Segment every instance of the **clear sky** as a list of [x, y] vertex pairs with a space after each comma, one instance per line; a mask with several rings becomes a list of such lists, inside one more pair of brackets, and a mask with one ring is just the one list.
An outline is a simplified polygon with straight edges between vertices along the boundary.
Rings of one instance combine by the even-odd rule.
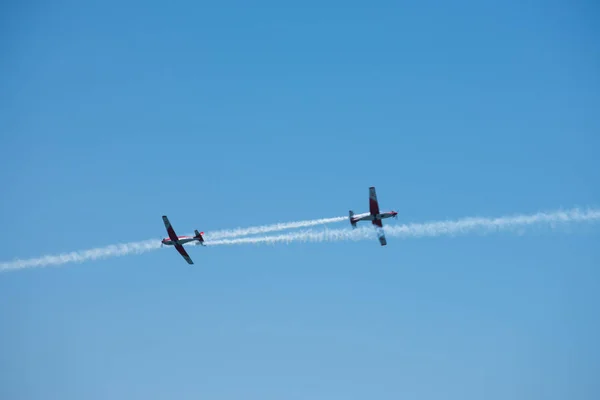
[[[89, 1], [7, 2], [0, 6], [0, 163], [1, 200], [0, 262], [165, 236], [160, 216], [167, 213], [178, 234], [342, 215], [368, 211], [368, 186], [376, 185], [382, 209], [398, 209], [400, 223], [472, 216], [498, 216], [599, 204], [600, 88], [599, 7], [595, 1], [385, 1], [372, 3], [353, 1]], [[383, 248], [376, 241], [194, 248], [189, 251], [196, 264], [191, 267], [171, 248], [134, 256], [5, 273], [0, 276], [0, 399], [399, 399], [599, 399], [600, 257], [598, 228], [581, 225], [567, 231], [412, 239], [390, 238]]]

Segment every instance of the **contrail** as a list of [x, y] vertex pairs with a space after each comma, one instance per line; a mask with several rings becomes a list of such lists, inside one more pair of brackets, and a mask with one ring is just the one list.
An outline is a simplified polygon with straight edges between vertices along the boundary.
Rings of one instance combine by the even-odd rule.
[[[472, 217], [455, 220], [436, 221], [424, 223], [412, 223], [395, 226], [387, 224], [384, 230], [387, 236], [405, 238], [432, 237], [436, 236], [475, 233], [483, 234], [499, 231], [508, 231], [547, 224], [551, 226], [584, 222], [594, 222], [600, 220], [600, 209], [590, 209], [583, 211], [576, 208], [565, 211], [541, 212], [534, 214], [526, 214], [493, 218]], [[41, 267], [93, 260], [111, 257], [142, 253], [160, 248], [160, 242], [156, 240], [119, 244], [93, 249], [40, 257], [36, 258], [0, 263], [0, 271], [5, 271], [36, 267]], [[252, 244], [267, 244], [301, 242], [315, 242], [375, 239], [376, 233], [372, 226], [366, 225], [355, 230], [347, 229], [324, 230], [316, 232], [312, 231], [291, 232], [286, 234], [260, 237], [247, 237], [227, 239], [214, 239], [205, 243], [209, 246]]]
[[[545, 224], [555, 225], [582, 222], [592, 222], [600, 220], [600, 209], [591, 209], [584, 211], [577, 209], [572, 209], [566, 211], [540, 212], [535, 214], [508, 216], [493, 218], [470, 217], [457, 220], [436, 221], [425, 223], [414, 223], [397, 226], [388, 225], [384, 229], [385, 234], [390, 237], [408, 238], [433, 237], [445, 235], [449, 236], [461, 234], [474, 233], [484, 234], [499, 231], [507, 231]], [[267, 244], [301, 242], [327, 242], [352, 240], [356, 241], [376, 238], [377, 231], [370, 226], [364, 226], [353, 230], [349, 229], [323, 230], [318, 232], [310, 231], [294, 232], [286, 234], [252, 238], [223, 239], [213, 241], [206, 244], [212, 246], [250, 244]]]
[[303, 228], [308, 227], [333, 223], [340, 222], [348, 219], [348, 216], [340, 216], [342, 217], [337, 217], [317, 219], [273, 224], [267, 225], [244, 228], [238, 228], [226, 230], [221, 230], [213, 232], [209, 232], [204, 235], [207, 241], [212, 240], [260, 234], [291, 229]]

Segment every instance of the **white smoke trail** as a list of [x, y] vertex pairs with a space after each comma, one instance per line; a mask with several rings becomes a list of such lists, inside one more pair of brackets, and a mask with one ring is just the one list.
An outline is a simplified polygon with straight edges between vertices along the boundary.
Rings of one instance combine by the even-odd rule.
[[[397, 226], [385, 226], [384, 231], [386, 236], [403, 238], [414, 237], [432, 237], [436, 236], [464, 234], [473, 232], [483, 234], [496, 231], [506, 231], [524, 228], [542, 224], [554, 225], [581, 222], [591, 222], [600, 220], [600, 209], [592, 209], [585, 211], [576, 209], [566, 211], [542, 212], [536, 214], [508, 216], [496, 218], [475, 218], [471, 217], [457, 220], [438, 221], [425, 223], [414, 223]], [[212, 246], [250, 244], [267, 244], [301, 242], [326, 242], [351, 240], [356, 241], [368, 239], [376, 239], [377, 231], [367, 225], [356, 229], [345, 229], [325, 230], [316, 232], [312, 231], [293, 232], [286, 234], [253, 238], [226, 239], [213, 241], [206, 244]]]
[[[464, 234], [472, 232], [479, 233], [519, 229], [544, 224], [554, 225], [581, 222], [592, 222], [600, 220], [600, 209], [591, 209], [584, 211], [576, 209], [565, 211], [558, 211], [525, 215], [508, 216], [496, 218], [467, 218], [456, 220], [437, 221], [425, 223], [415, 223], [396, 226], [386, 225], [384, 230], [387, 236], [404, 238]], [[29, 259], [22, 259], [0, 263], [0, 271], [15, 270], [36, 267], [43, 267], [134, 254], [139, 254], [160, 248], [160, 240], [147, 240], [138, 242], [133, 242], [80, 251]], [[206, 244], [210, 246], [266, 243], [270, 244], [295, 242], [316, 242], [350, 240], [355, 241], [376, 238], [376, 231], [370, 226], [364, 226], [355, 230], [349, 229], [326, 230], [317, 232], [310, 231], [296, 232], [273, 236], [226, 239], [207, 240]]]
[[[139, 254], [160, 248], [160, 241], [153, 239], [142, 241], [125, 243], [81, 251], [77, 251], [55, 255], [50, 255], [24, 260], [20, 259], [9, 262], [0, 263], [0, 271], [37, 267], [53, 266], [76, 262], [80, 262], [105, 258], [122, 256], [132, 254]], [[348, 219], [348, 217], [333, 217], [327, 218], [280, 223], [244, 228], [239, 228], [210, 232], [204, 235], [206, 241], [225, 238], [230, 238], [262, 233], [267, 233], [271, 232], [304, 227], [308, 227], [338, 222]]]
[[3, 271], [36, 267], [40, 267], [53, 266], [76, 262], [81, 262], [105, 258], [144, 253], [151, 250], [155, 250], [160, 248], [161, 244], [159, 240], [150, 240], [112, 245], [104, 247], [54, 255], [50, 255], [24, 260], [21, 259], [8, 262], [0, 263], [0, 272]]
[[[150, 239], [144, 241], [132, 242], [106, 246], [87, 250], [70, 252], [57, 255], [50, 255], [25, 260], [21, 259], [8, 262], [0, 263], [0, 272], [10, 270], [35, 267], [56, 266], [62, 264], [122, 256], [132, 254], [139, 254], [158, 249], [161, 247], [160, 241], [155, 239]], [[210, 232], [204, 235], [206, 241], [218, 239], [238, 237], [254, 234], [265, 233], [297, 228], [308, 227], [339, 222], [347, 219], [349, 217], [334, 217], [309, 220], [297, 221], [242, 228], [229, 229]]]
[[308, 220], [273, 224], [267, 225], [244, 228], [239, 228], [209, 232], [204, 235], [206, 240], [213, 240], [236, 237], [280, 231], [288, 229], [295, 229], [327, 224], [348, 220], [348, 216], [344, 216], [340, 217], [336, 217]]

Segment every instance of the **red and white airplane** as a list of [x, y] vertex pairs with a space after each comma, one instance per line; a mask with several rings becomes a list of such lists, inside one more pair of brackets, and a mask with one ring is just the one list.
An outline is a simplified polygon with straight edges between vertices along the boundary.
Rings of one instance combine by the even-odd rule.
[[[383, 228], [382, 219], [393, 217], [397, 219], [397, 211], [380, 212], [375, 187], [369, 187], [369, 206], [371, 212], [357, 215], [351, 210], [349, 212], [349, 216], [350, 222], [353, 228], [356, 228], [356, 223], [359, 221], [372, 221], [372, 224], [380, 228]], [[378, 236], [381, 245], [385, 246], [387, 243], [383, 230], [381, 229]]]
[[184, 250], [183, 244], [190, 242], [197, 241], [196, 245], [204, 245], [204, 239], [202, 235], [205, 233], [195, 230], [195, 236], [192, 237], [188, 236], [177, 236], [171, 224], [166, 216], [162, 216], [163, 221], [167, 231], [169, 238], [165, 238], [161, 240], [161, 245], [173, 245], [176, 249], [183, 257], [189, 264], [194, 264], [187, 252]]

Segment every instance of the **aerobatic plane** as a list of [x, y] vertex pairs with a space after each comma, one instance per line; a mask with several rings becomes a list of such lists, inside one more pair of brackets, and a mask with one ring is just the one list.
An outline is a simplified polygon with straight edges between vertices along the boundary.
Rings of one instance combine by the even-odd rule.
[[176, 249], [183, 257], [189, 264], [194, 264], [190, 257], [182, 245], [189, 242], [197, 241], [196, 245], [204, 245], [204, 241], [203, 234], [205, 233], [195, 230], [195, 236], [192, 237], [188, 236], [177, 236], [171, 224], [166, 216], [162, 216], [163, 221], [168, 234], [170, 238], [165, 238], [161, 240], [161, 245], [173, 245]]
[[[397, 219], [397, 211], [380, 212], [378, 201], [376, 193], [375, 187], [369, 187], [369, 208], [371, 212], [357, 215], [351, 210], [349, 212], [349, 219], [353, 228], [356, 228], [356, 223], [359, 221], [372, 221], [372, 224], [380, 228], [383, 228], [382, 219], [393, 217]], [[381, 246], [385, 246], [387, 243], [383, 229], [378, 229], [378, 236]]]

